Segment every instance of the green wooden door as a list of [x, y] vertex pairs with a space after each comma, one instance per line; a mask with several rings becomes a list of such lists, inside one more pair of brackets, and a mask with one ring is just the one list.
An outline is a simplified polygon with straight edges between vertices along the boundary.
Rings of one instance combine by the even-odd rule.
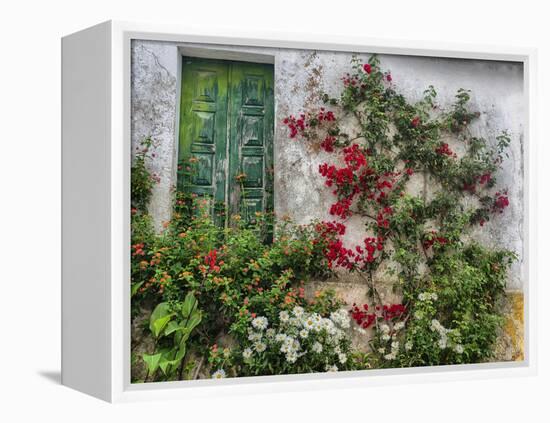
[[[196, 163], [196, 169], [189, 183], [184, 183], [183, 178], [179, 178], [179, 189], [186, 189], [200, 196], [207, 196], [214, 201], [213, 213], [219, 223], [227, 225], [229, 215], [240, 214], [247, 220], [253, 219], [255, 212], [273, 211], [273, 65], [188, 58], [183, 58], [180, 122], [179, 160], [184, 162], [192, 158]], [[221, 209], [230, 212], [222, 214]]]
[[228, 73], [226, 64], [207, 61], [195, 61], [184, 58], [183, 64], [182, 87], [180, 114], [179, 149], [178, 157], [180, 165], [184, 168], [191, 166], [188, 160], [192, 158], [197, 162], [192, 165], [194, 171], [190, 177], [182, 173], [178, 179], [178, 189], [184, 189], [203, 197], [207, 197], [213, 201], [209, 204], [215, 205], [211, 209], [216, 219], [220, 220], [220, 213], [226, 199], [226, 187], [225, 170], [227, 159], [227, 150], [226, 145], [227, 127]]

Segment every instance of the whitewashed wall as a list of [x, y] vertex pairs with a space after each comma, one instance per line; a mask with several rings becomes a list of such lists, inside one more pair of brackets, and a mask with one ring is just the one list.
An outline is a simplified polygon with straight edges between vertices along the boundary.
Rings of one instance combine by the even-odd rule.
[[[440, 105], [444, 107], [450, 105], [458, 88], [472, 89], [472, 108], [481, 112], [481, 117], [473, 125], [474, 135], [492, 139], [503, 130], [508, 130], [512, 138], [509, 158], [505, 160], [499, 180], [509, 192], [510, 206], [503, 215], [497, 217], [477, 231], [485, 244], [511, 249], [519, 255], [519, 260], [513, 267], [508, 285], [509, 289], [521, 289], [524, 277], [523, 254], [523, 135], [525, 120], [525, 99], [523, 95], [523, 71], [522, 64], [484, 61], [380, 55], [382, 69], [391, 70], [396, 89], [412, 101], [419, 99], [426, 88], [431, 84], [436, 88]], [[306, 223], [313, 218], [331, 219], [328, 210], [334, 198], [324, 186], [323, 180], [318, 173], [318, 164], [331, 159], [323, 153], [313, 154], [306, 143], [288, 139], [287, 131], [281, 121], [288, 115], [316, 109], [320, 104], [320, 93], [325, 92], [337, 96], [341, 88], [341, 76], [350, 69], [351, 53], [317, 52], [302, 50], [208, 46], [195, 46], [222, 51], [264, 54], [272, 57], [275, 67], [275, 135], [274, 139], [275, 179], [275, 210], [278, 215], [290, 215], [299, 223]], [[154, 191], [150, 209], [158, 228], [170, 217], [171, 191], [175, 181], [179, 88], [178, 65], [182, 47], [194, 47], [190, 45], [144, 41], [134, 41], [132, 47], [132, 141], [134, 148], [145, 136], [150, 136], [156, 141], [155, 156], [149, 166], [161, 178]], [[363, 224], [356, 217], [348, 223], [349, 243], [357, 242], [364, 238]], [[366, 60], [369, 55], [358, 55]]]

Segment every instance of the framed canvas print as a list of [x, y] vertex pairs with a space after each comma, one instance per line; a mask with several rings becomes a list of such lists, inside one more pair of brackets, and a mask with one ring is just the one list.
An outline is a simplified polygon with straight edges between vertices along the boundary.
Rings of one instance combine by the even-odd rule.
[[322, 41], [297, 37], [236, 37], [148, 25], [108, 22], [63, 38], [63, 384], [110, 401], [316, 387], [529, 374], [534, 370], [534, 279], [529, 249], [533, 224], [532, 107], [534, 52], [521, 50], [365, 40]]

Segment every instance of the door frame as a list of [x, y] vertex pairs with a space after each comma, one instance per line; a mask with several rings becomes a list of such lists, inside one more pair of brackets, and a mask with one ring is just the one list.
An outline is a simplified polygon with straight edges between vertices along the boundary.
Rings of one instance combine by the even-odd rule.
[[[267, 150], [264, 154], [269, 155], [271, 168], [275, 169], [275, 153], [276, 105], [275, 86], [276, 64], [274, 55], [259, 53], [252, 51], [248, 52], [236, 51], [226, 48], [219, 48], [203, 46], [198, 47], [192, 46], [178, 46], [178, 56], [176, 90], [177, 95], [174, 131], [175, 131], [175, 147], [173, 164], [175, 185], [178, 190], [180, 184], [177, 172], [180, 156], [181, 109], [183, 93], [183, 63], [185, 58], [210, 60], [214, 62], [241, 62], [245, 64], [271, 65], [273, 73], [273, 92], [271, 109], [272, 119], [272, 126], [270, 144], [263, 147]], [[232, 167], [230, 155], [232, 149], [240, 147], [231, 144], [230, 125], [226, 125], [227, 134], [226, 139], [226, 154], [225, 173], [228, 179], [225, 184], [225, 191], [224, 195], [227, 214], [231, 213], [232, 204], [230, 198], [231, 177], [230, 172]], [[276, 190], [274, 189], [275, 179], [272, 171], [269, 194], [265, 189], [267, 182], [264, 180], [264, 210], [275, 211], [275, 196]], [[229, 110], [231, 109], [230, 78], [228, 77], [227, 120], [229, 124], [230, 115]], [[266, 179], [268, 171], [264, 161], [264, 170]], [[225, 227], [229, 221], [228, 216], [225, 217]]]

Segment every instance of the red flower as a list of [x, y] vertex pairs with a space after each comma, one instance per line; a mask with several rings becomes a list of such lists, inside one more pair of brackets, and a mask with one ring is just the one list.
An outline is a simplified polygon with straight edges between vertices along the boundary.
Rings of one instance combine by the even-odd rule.
[[380, 228], [389, 228], [389, 222], [388, 217], [392, 215], [394, 210], [390, 207], [385, 207], [383, 210], [378, 213], [377, 218], [377, 223]]
[[349, 217], [351, 214], [350, 210], [351, 204], [352, 202], [350, 198], [345, 198], [338, 201], [330, 207], [329, 213], [332, 215], [341, 217], [343, 219]]
[[365, 330], [369, 327], [378, 319], [390, 320], [396, 318], [400, 318], [405, 314], [407, 310], [405, 306], [401, 304], [397, 304], [385, 305], [381, 307], [377, 305], [375, 308], [376, 312], [368, 313], [369, 308], [368, 304], [363, 304], [362, 309], [355, 303], [349, 311], [353, 320]]
[[213, 271], [218, 272], [220, 269], [218, 265], [216, 264], [217, 258], [217, 250], [215, 249], [209, 252], [205, 258], [205, 264], [209, 266], [210, 270]]
[[491, 173], [485, 173], [479, 177], [479, 183], [482, 185], [489, 182], [491, 178]]
[[334, 143], [336, 140], [336, 138], [332, 136], [327, 136], [323, 141], [321, 144], [321, 148], [323, 148], [326, 152], [330, 152], [329, 153], [334, 151]]
[[289, 133], [290, 138], [295, 138], [300, 132], [302, 135], [305, 130], [307, 125], [305, 121], [306, 117], [305, 114], [301, 114], [299, 118], [297, 118], [292, 115], [287, 118], [283, 119], [283, 124], [287, 126], [290, 130], [290, 135]]
[[367, 164], [366, 158], [365, 156], [357, 144], [353, 144], [353, 145], [344, 149], [344, 159], [346, 163], [353, 171], [358, 170], [362, 166], [366, 166]]
[[132, 252], [132, 256], [144, 256], [145, 254], [144, 250], [143, 250], [145, 246], [144, 243], [138, 243], [140, 244], [135, 244], [130, 247], [135, 251]]
[[406, 313], [406, 308], [404, 305], [400, 304], [393, 304], [389, 306], [384, 305], [383, 308], [382, 314], [384, 319], [386, 320], [390, 320], [396, 317], [400, 317], [402, 315]]
[[420, 118], [419, 116], [415, 116], [411, 121], [411, 125], [415, 128], [417, 128], [419, 126], [420, 122]]
[[355, 303], [350, 311], [353, 320], [360, 326], [364, 329], [366, 329], [373, 324], [376, 318], [375, 313], [367, 313], [368, 308], [368, 304], [363, 304], [364, 311], [360, 309]]
[[436, 231], [432, 231], [430, 235], [424, 240], [423, 244], [425, 249], [429, 249], [431, 247], [435, 244], [441, 245], [441, 246], [446, 244], [449, 242], [447, 238], [439, 236], [437, 236], [437, 232]]
[[316, 226], [316, 231], [321, 234], [321, 237], [325, 238], [330, 235], [334, 235], [336, 234], [340, 235], [344, 235], [346, 230], [346, 226], [338, 222], [332, 221], [334, 222], [322, 222]]
[[331, 111], [325, 111], [325, 109], [323, 108], [321, 108], [317, 116], [318, 121], [322, 122], [323, 121], [329, 121], [327, 122], [335, 121], [336, 119], [334, 113]]
[[497, 212], [502, 213], [505, 208], [509, 206], [509, 200], [506, 192], [503, 193], [497, 192], [495, 196], [494, 202], [493, 205], [493, 211]]
[[446, 155], [452, 157], [457, 157], [457, 155], [452, 151], [447, 143], [443, 143], [435, 150], [438, 154], [442, 155]]
[[392, 80], [392, 78], [391, 74], [387, 74], [386, 76], [386, 80], [389, 82], [393, 81]]
[[363, 65], [363, 70], [368, 74], [370, 74], [372, 70], [372, 66], [368, 63]]

